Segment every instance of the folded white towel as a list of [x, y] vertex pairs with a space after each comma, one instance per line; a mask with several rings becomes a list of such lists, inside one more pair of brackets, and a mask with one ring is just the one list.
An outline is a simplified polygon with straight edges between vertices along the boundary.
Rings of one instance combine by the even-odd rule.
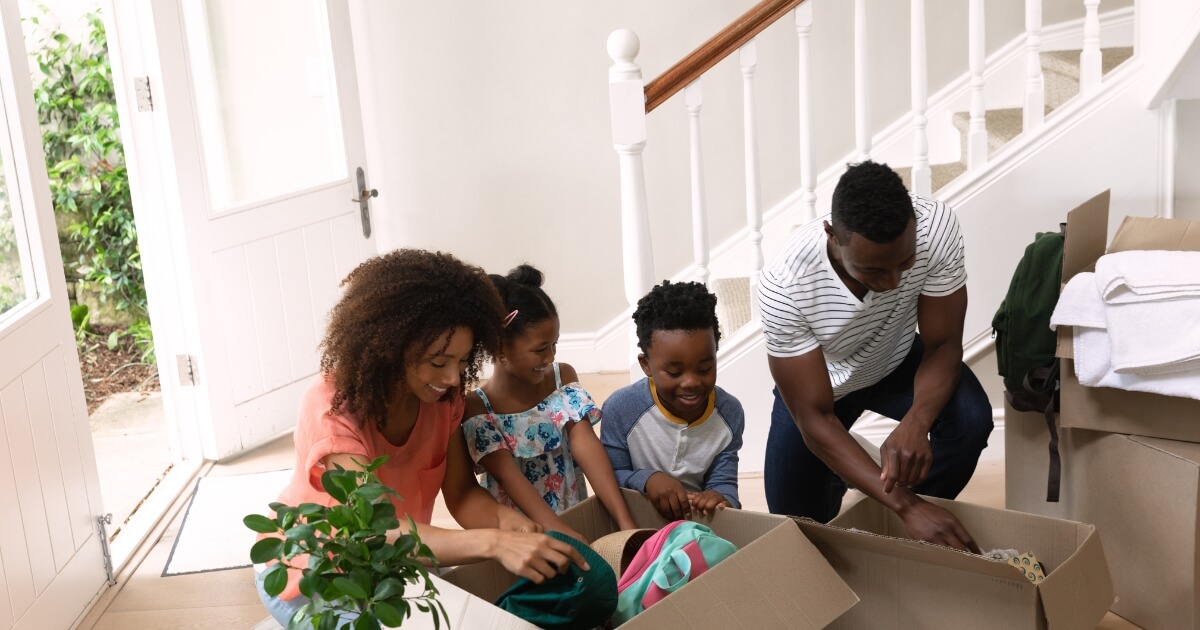
[[1131, 303], [1108, 304], [1105, 310], [1108, 335], [1112, 345], [1111, 358], [1113, 369], [1121, 374], [1163, 374], [1200, 368], [1200, 298]]
[[1200, 298], [1200, 252], [1135, 250], [1104, 255], [1096, 263], [1096, 283], [1105, 301], [1108, 305], [1182, 298]]
[[1104, 303], [1096, 289], [1095, 274], [1090, 272], [1081, 272], [1074, 276], [1063, 289], [1050, 320], [1050, 330], [1056, 330], [1059, 325], [1076, 326], [1084, 326], [1099, 329], [1107, 328]]
[[1097, 387], [1107, 387], [1179, 397], [1185, 397], [1200, 400], [1200, 370], [1163, 374], [1140, 375], [1136, 374], [1120, 374], [1109, 368], [1109, 337], [1106, 330], [1077, 326], [1073, 328], [1074, 360], [1076, 376], [1083, 385]]

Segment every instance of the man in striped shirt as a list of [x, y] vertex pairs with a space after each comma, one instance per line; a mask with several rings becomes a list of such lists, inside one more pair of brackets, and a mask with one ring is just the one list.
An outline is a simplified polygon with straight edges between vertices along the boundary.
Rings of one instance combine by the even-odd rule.
[[[975, 542], [952, 514], [919, 498], [917, 493], [953, 499], [969, 481], [992, 428], [991, 406], [977, 378], [962, 361], [962, 337], [967, 298], [962, 239], [954, 213], [943, 203], [908, 194], [898, 175], [885, 165], [867, 162], [850, 166], [833, 192], [831, 222], [813, 223], [800, 230], [762, 272], [757, 293], [767, 342], [770, 368], [777, 387], [765, 463], [765, 484], [770, 511], [828, 521], [837, 515], [847, 482], [897, 512], [911, 537], [976, 552]], [[878, 466], [847, 432], [866, 409], [900, 421], [883, 445]]]

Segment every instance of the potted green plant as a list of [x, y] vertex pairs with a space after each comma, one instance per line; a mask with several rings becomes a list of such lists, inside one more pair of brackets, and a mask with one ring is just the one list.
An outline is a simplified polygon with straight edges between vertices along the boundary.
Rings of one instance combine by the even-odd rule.
[[[329, 507], [313, 503], [290, 506], [280, 503], [270, 503], [275, 518], [253, 513], [242, 520], [254, 532], [276, 535], [258, 540], [249, 551], [254, 563], [276, 562], [264, 575], [265, 592], [276, 597], [288, 583], [287, 564], [298, 556], [308, 554], [307, 566], [301, 568], [300, 592], [310, 600], [289, 623], [289, 629], [306, 628], [318, 630], [376, 630], [384, 626], [397, 628], [417, 610], [432, 614], [435, 628], [448, 617], [427, 569], [438, 565], [432, 552], [419, 538], [416, 525], [409, 516], [409, 531], [388, 542], [388, 535], [400, 526], [391, 497], [398, 494], [380, 482], [374, 473], [388, 458], [378, 457], [360, 471], [337, 467], [322, 474], [322, 488], [339, 503]], [[405, 595], [407, 584], [417, 584], [418, 595]], [[345, 612], [358, 615], [353, 621], [341, 620]]]

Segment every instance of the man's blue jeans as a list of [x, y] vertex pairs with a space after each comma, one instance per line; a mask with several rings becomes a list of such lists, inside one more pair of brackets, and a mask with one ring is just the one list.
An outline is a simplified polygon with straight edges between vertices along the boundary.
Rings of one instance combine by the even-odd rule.
[[[807, 517], [826, 523], [838, 514], [846, 484], [808, 449], [797, 426], [776, 389], [766, 453], [764, 479], [768, 507], [772, 513]], [[920, 494], [950, 499], [956, 498], [970, 480], [993, 427], [991, 404], [978, 380], [969, 368], [963, 363], [956, 388], [931, 428], [930, 438], [933, 460], [929, 476], [912, 490]], [[902, 419], [913, 404], [914, 378], [923, 353], [923, 343], [918, 335], [909, 354], [895, 370], [875, 385], [847, 394], [835, 402], [834, 413], [848, 430], [864, 411], [869, 410], [896, 420]]]

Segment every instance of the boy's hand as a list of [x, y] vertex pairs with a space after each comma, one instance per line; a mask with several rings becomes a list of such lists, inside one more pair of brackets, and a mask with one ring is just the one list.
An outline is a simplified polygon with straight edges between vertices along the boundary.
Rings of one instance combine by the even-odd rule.
[[655, 472], [648, 479], [645, 485], [645, 493], [660, 513], [666, 518], [672, 520], [680, 520], [690, 516], [691, 506], [687, 493], [680, 482], [672, 476], [662, 472]]
[[731, 507], [727, 499], [720, 493], [712, 489], [708, 489], [698, 493], [689, 493], [688, 496], [692, 508], [704, 515], [707, 516], [713, 513], [717, 510]]

